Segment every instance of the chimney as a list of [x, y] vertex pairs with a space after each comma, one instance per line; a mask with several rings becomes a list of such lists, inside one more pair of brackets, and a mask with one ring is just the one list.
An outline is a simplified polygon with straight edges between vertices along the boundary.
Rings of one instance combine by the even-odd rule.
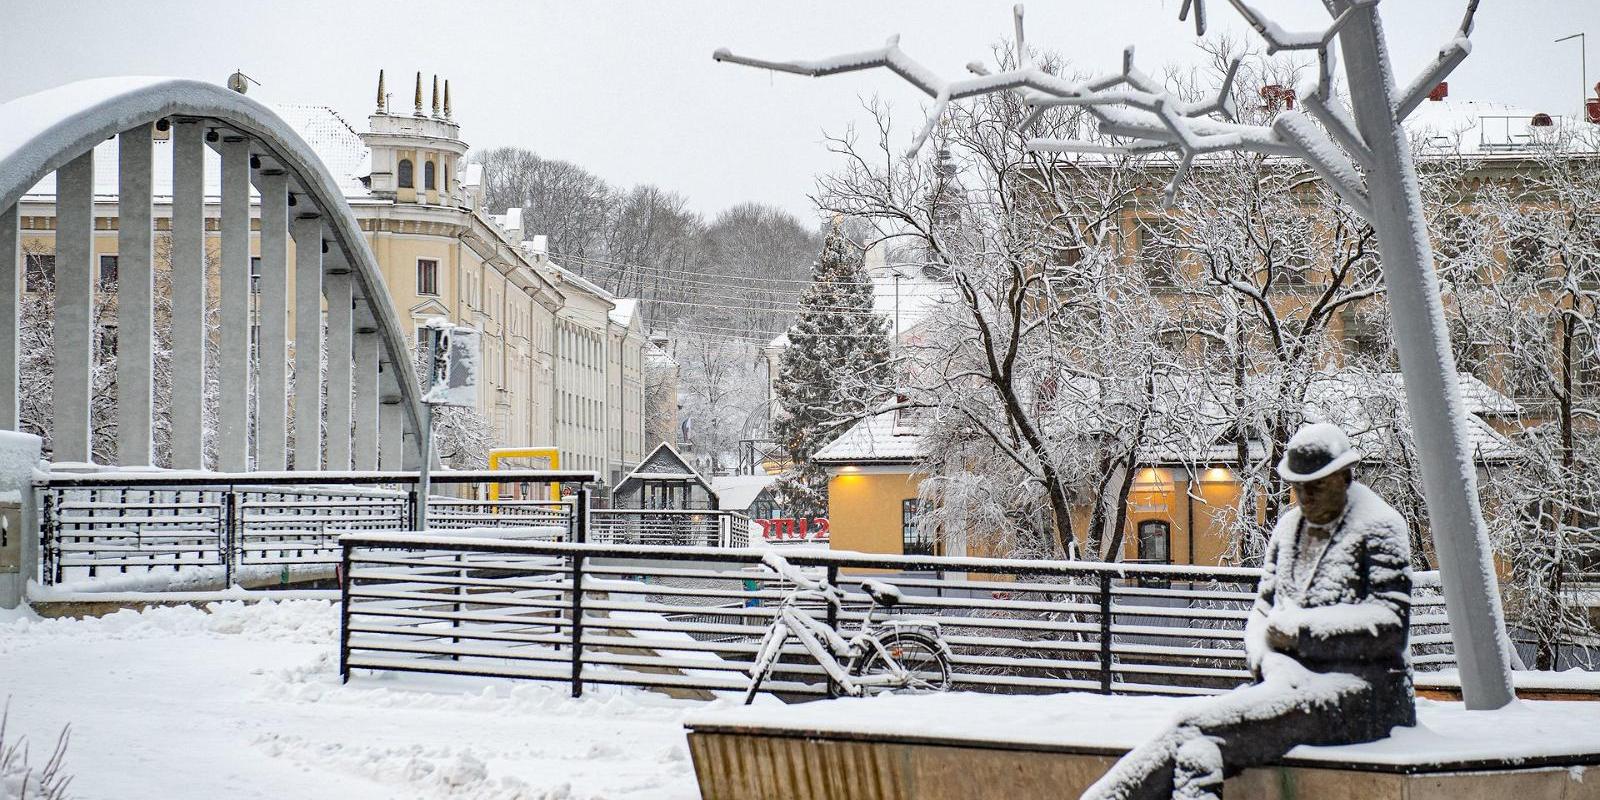
[[1275, 84], [1263, 86], [1260, 90], [1260, 94], [1264, 101], [1263, 111], [1276, 112], [1281, 108], [1291, 110], [1295, 108], [1296, 97], [1294, 89]]
[[1600, 124], [1600, 82], [1595, 85], [1596, 97], [1586, 98], [1585, 107], [1586, 120], [1592, 124]]
[[1448, 96], [1449, 88], [1447, 81], [1441, 81], [1431, 90], [1427, 96], [1427, 100], [1436, 102], [1445, 100]]

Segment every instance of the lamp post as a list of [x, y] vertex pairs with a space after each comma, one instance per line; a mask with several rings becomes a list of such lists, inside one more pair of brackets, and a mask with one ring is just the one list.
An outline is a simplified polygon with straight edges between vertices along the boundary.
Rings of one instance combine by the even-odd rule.
[[1557, 43], [1575, 39], [1579, 42], [1580, 52], [1581, 78], [1579, 116], [1581, 120], [1586, 113], [1587, 96], [1588, 88], [1586, 64], [1586, 35], [1583, 31], [1553, 40]]

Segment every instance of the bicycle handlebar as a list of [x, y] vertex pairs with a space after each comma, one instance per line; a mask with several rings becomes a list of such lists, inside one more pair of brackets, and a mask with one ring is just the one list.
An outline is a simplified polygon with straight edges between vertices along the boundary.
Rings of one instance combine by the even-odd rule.
[[830, 602], [837, 604], [842, 602], [844, 594], [840, 589], [824, 580], [818, 581], [807, 576], [781, 555], [768, 551], [762, 555], [762, 563], [780, 576], [804, 590], [820, 593]]

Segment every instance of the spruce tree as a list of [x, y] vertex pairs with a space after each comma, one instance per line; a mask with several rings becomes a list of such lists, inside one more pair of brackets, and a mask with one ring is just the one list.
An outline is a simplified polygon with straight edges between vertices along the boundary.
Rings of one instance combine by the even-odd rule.
[[835, 220], [819, 260], [813, 264], [812, 281], [801, 297], [799, 318], [788, 330], [789, 342], [780, 359], [776, 394], [779, 408], [773, 428], [778, 441], [790, 457], [791, 467], [777, 485], [786, 512], [795, 516], [820, 516], [827, 512], [827, 473], [811, 461], [814, 454], [850, 427], [851, 421], [864, 418], [888, 391], [889, 347], [887, 320], [873, 312], [873, 287], [864, 265], [863, 251], [845, 235]]

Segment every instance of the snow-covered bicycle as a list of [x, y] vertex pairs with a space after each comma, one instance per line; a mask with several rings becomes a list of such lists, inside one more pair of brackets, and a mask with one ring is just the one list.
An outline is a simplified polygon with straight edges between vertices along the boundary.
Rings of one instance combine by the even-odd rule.
[[786, 595], [758, 649], [750, 671], [750, 684], [744, 701], [748, 705], [777, 666], [791, 637], [799, 641], [808, 654], [825, 670], [834, 685], [846, 696], [859, 696], [898, 689], [918, 691], [943, 691], [949, 689], [951, 674], [950, 651], [940, 636], [940, 624], [932, 620], [905, 618], [874, 622], [874, 613], [879, 607], [890, 608], [903, 600], [897, 587], [871, 579], [862, 581], [861, 587], [871, 600], [856, 632], [848, 639], [812, 614], [807, 606], [842, 610], [845, 592], [824, 580], [813, 580], [776, 553], [764, 554], [763, 562], [795, 587]]

